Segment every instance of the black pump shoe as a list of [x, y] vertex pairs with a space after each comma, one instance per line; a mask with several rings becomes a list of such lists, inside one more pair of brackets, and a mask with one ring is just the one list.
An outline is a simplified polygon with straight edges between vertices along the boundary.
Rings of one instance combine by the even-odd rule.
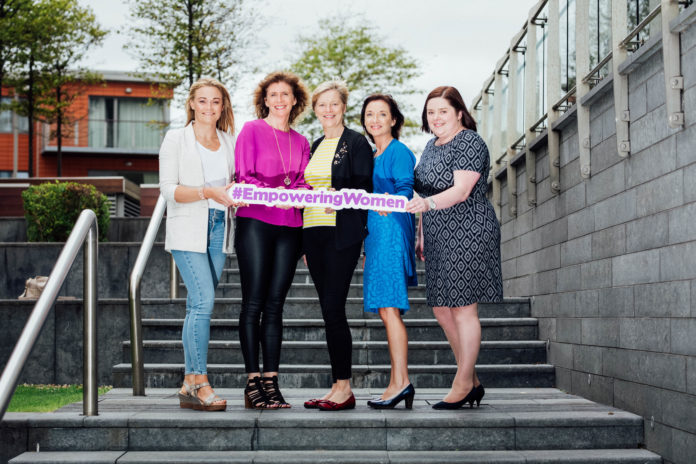
[[395, 396], [389, 399], [379, 400], [370, 400], [366, 403], [372, 408], [377, 409], [392, 409], [396, 406], [403, 400], [405, 400], [405, 405], [406, 409], [412, 409], [413, 402], [415, 394], [415, 389], [411, 383], [407, 387]]
[[477, 407], [480, 407], [481, 400], [482, 400], [485, 394], [485, 390], [482, 384], [477, 385], [479, 386], [473, 387], [476, 392], [476, 396], [475, 400], [477, 404]]
[[[473, 403], [478, 399], [478, 392], [475, 386], [462, 400], [455, 402], [450, 403], [450, 402], [441, 401], [432, 406], [433, 409], [444, 410], [450, 410], [459, 409], [467, 403], [469, 403], [471, 409], [473, 407]], [[480, 402], [480, 399], [477, 400]]]

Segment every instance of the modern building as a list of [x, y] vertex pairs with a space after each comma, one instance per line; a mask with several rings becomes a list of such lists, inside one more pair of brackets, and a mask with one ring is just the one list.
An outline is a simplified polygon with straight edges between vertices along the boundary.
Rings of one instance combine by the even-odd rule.
[[[63, 129], [62, 152], [62, 175], [68, 177], [103, 176], [122, 176], [138, 184], [158, 183], [158, 172], [157, 155], [162, 138], [169, 124], [169, 104], [173, 94], [172, 89], [141, 77], [136, 77], [124, 72], [102, 71], [103, 81], [96, 84], [80, 84], [79, 95], [70, 108], [71, 124]], [[51, 134], [52, 129], [49, 125], [37, 122], [35, 128], [33, 173], [28, 172], [29, 124], [26, 118], [15, 117], [10, 111], [0, 112], [0, 177], [11, 177], [16, 168], [16, 177], [57, 177], [57, 141]], [[3, 88], [3, 95], [8, 94]]]

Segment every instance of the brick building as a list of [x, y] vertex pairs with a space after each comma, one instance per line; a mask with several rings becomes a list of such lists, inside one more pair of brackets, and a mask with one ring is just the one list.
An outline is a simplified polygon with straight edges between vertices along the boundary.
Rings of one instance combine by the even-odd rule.
[[[92, 85], [83, 85], [70, 110], [70, 116], [73, 121], [64, 131], [62, 157], [62, 175], [66, 177], [105, 176], [123, 176], [137, 184], [158, 182], [158, 167], [157, 156], [161, 140], [169, 124], [169, 103], [173, 95], [172, 89], [163, 89], [141, 78], [131, 76], [127, 73], [103, 71], [103, 82]], [[0, 177], [12, 177], [16, 145], [18, 177], [28, 177], [28, 122], [26, 118], [16, 118], [14, 126], [11, 111], [0, 112]], [[51, 131], [47, 124], [36, 123], [34, 141], [35, 155], [32, 177], [55, 177], [57, 173], [56, 140], [50, 137]], [[3, 95], [8, 94], [4, 88]]]

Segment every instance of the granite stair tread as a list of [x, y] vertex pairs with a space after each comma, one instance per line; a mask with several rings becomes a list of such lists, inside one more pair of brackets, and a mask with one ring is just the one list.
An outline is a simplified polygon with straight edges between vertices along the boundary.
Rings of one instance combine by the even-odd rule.
[[81, 464], [85, 463], [104, 464], [189, 464], [193, 462], [207, 464], [363, 464], [452, 464], [456, 463], [477, 464], [525, 464], [529, 463], [548, 464], [552, 463], [565, 464], [659, 464], [663, 461], [658, 455], [643, 449], [604, 449], [602, 450], [511, 450], [489, 451], [353, 451], [349, 452], [325, 450], [299, 451], [147, 451], [59, 452], [26, 452], [9, 462], [13, 464], [41, 463], [46, 464]]
[[[179, 409], [176, 389], [147, 389], [145, 397], [133, 397], [130, 389], [115, 389], [99, 398], [100, 416], [86, 417], [81, 415], [81, 403], [73, 403], [54, 413], [7, 413], [1, 428], [31, 427], [27, 450], [38, 441], [43, 451], [99, 451], [87, 437], [108, 437], [107, 450], [135, 452], [164, 451], [255, 451], [309, 452], [317, 449], [360, 450], [367, 452], [421, 452], [423, 457], [434, 451], [472, 450], [511, 453], [503, 456], [522, 458], [511, 451], [547, 449], [549, 458], [562, 456], [559, 450], [628, 450], [637, 448], [642, 438], [643, 419], [636, 415], [551, 388], [509, 389], [489, 388], [480, 408], [437, 412], [430, 407], [447, 393], [447, 389], [417, 388], [414, 409], [371, 410], [365, 401], [382, 392], [377, 388], [355, 388], [357, 407], [353, 410], [329, 413], [301, 408], [302, 400], [323, 394], [326, 390], [285, 388], [284, 395], [294, 407], [286, 410], [262, 411], [244, 409], [242, 389], [217, 388], [216, 392], [228, 401], [227, 411], [213, 414]], [[200, 429], [206, 439], [196, 443], [181, 439], [182, 430]]]

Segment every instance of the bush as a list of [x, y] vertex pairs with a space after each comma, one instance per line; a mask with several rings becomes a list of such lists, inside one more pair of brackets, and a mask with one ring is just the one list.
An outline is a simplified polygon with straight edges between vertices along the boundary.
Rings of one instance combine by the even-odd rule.
[[30, 242], [44, 241], [53, 242], [61, 242], [66, 241], [82, 210], [91, 209], [96, 213], [100, 240], [106, 241], [110, 218], [109, 211], [109, 203], [107, 197], [98, 191], [94, 186], [72, 182], [57, 182], [51, 183], [46, 183], [30, 187], [22, 192], [23, 204], [27, 226], [27, 237]]

